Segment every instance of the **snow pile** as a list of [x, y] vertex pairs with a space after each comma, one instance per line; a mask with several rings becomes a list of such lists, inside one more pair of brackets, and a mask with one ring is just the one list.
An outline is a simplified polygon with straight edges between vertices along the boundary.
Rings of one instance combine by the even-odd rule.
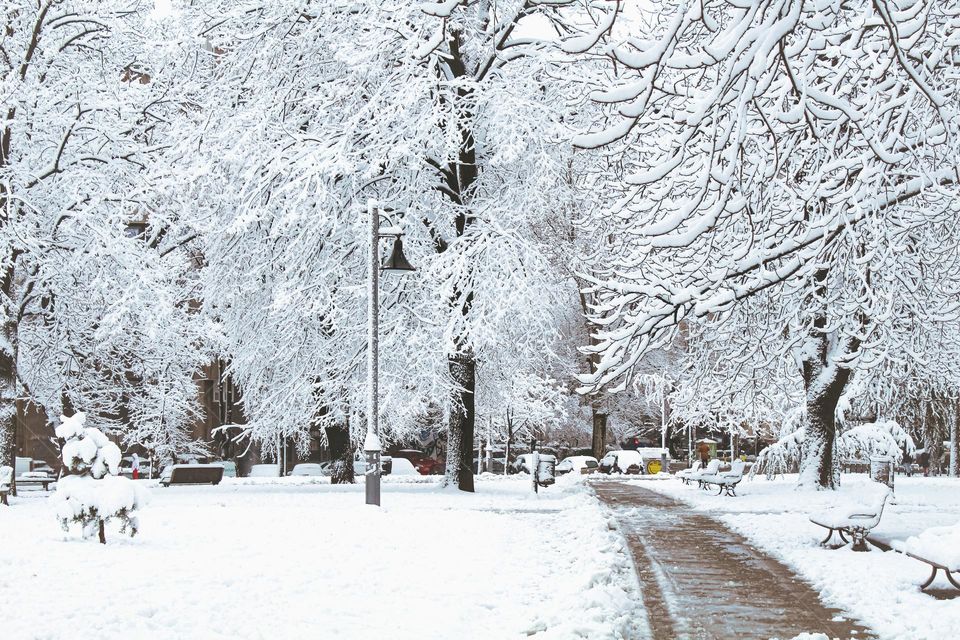
[[68, 532], [72, 523], [81, 524], [84, 539], [99, 534], [101, 543], [105, 543], [105, 523], [113, 517], [121, 521], [120, 532], [134, 536], [139, 528], [138, 511], [146, 502], [146, 492], [131, 480], [117, 475], [121, 458], [121, 450], [97, 428], [85, 427], [86, 416], [82, 411], [69, 418], [61, 415], [61, 423], [56, 429], [56, 435], [66, 441], [62, 449], [62, 459], [68, 474], [58, 482], [55, 500], [57, 517], [63, 529]]
[[892, 544], [893, 548], [899, 551], [912, 554], [947, 567], [951, 572], [960, 570], [960, 521], [956, 525], [930, 528], [915, 536], [910, 537], [904, 541], [895, 540]]

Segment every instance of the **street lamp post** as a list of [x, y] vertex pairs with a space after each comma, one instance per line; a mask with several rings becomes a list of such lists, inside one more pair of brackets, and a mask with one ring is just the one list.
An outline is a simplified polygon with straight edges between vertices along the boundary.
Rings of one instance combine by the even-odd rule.
[[[367, 202], [367, 211], [370, 222], [368, 296], [368, 363], [367, 372], [368, 384], [367, 431], [364, 443], [364, 449], [366, 462], [365, 481], [366, 504], [380, 506], [381, 444], [379, 436], [378, 403], [378, 345], [379, 273], [381, 269], [385, 271], [414, 271], [413, 267], [403, 255], [400, 237], [404, 234], [398, 227], [380, 228], [380, 216], [379, 203], [372, 199]], [[394, 237], [394, 244], [391, 254], [381, 266], [379, 259], [379, 239], [383, 237]]]

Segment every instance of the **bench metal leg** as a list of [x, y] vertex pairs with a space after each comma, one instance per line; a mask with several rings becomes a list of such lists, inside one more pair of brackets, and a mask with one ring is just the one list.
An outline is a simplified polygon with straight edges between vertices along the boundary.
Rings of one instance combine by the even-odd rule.
[[866, 532], [859, 529], [853, 529], [851, 533], [853, 540], [853, 544], [851, 548], [853, 551], [864, 552], [870, 550], [865, 541]]
[[844, 534], [843, 530], [838, 529], [837, 532], [839, 535], [844, 544], [849, 544], [850, 541], [844, 536]]
[[[936, 577], [938, 571], [938, 567], [932, 567], [932, 571], [930, 576], [927, 581], [920, 586], [920, 590], [924, 590], [931, 585], [934, 581]], [[948, 572], [948, 578], [950, 577]]]
[[723, 485], [719, 485], [719, 489], [717, 494], [718, 496], [724, 493], [724, 487]]
[[826, 537], [821, 541], [820, 545], [823, 546], [827, 546], [827, 544], [831, 539], [832, 538], [834, 533], [834, 529], [830, 528]]
[[956, 579], [955, 579], [950, 571], [944, 570], [946, 571], [944, 571], [949, 581], [955, 588], [960, 589], [960, 583], [958, 583]]

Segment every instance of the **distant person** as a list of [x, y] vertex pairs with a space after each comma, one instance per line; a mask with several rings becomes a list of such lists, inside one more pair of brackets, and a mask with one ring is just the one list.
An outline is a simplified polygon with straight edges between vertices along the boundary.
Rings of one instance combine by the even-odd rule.
[[139, 474], [140, 462], [138, 454], [134, 453], [132, 457], [131, 463], [132, 477], [135, 480], [139, 478]]
[[710, 456], [710, 449], [706, 442], [701, 442], [698, 446], [698, 450], [700, 458], [701, 463], [701, 467], [706, 467], [708, 464]]
[[917, 462], [925, 477], [929, 476], [930, 455], [925, 449], [917, 458]]

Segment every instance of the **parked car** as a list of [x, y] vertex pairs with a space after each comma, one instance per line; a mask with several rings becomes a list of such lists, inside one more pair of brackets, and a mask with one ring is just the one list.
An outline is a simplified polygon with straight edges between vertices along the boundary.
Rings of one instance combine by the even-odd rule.
[[429, 456], [422, 451], [410, 449], [402, 449], [400, 450], [391, 450], [389, 455], [394, 459], [401, 458], [409, 460], [420, 474], [425, 475], [433, 475], [444, 473], [443, 464], [436, 459]]
[[599, 471], [606, 474], [616, 473], [635, 474], [633, 475], [644, 473], [644, 463], [643, 458], [640, 453], [634, 450], [616, 450], [607, 453], [598, 463]]
[[212, 464], [216, 464], [222, 466], [224, 470], [223, 476], [233, 478], [238, 477], [237, 472], [237, 466], [235, 462], [231, 460], [219, 460], [217, 461], [213, 461]]
[[[491, 467], [486, 469], [486, 471], [495, 474], [502, 475], [506, 466], [505, 459], [502, 454], [498, 456], [493, 456], [489, 459]], [[474, 457], [473, 462], [473, 469], [474, 473], [479, 473], [479, 466], [477, 457]], [[486, 467], [487, 457], [484, 455], [484, 463]], [[443, 473], [444, 469], [441, 469], [439, 473]]]
[[251, 467], [249, 477], [280, 477], [280, 464], [256, 464]]
[[407, 475], [405, 476], [422, 475], [410, 460], [403, 458], [393, 458], [391, 472], [390, 470], [390, 475]]
[[514, 462], [511, 463], [510, 468], [510, 473], [516, 474], [517, 473], [531, 473], [532, 461], [532, 454], [528, 453], [519, 455]]
[[318, 463], [301, 463], [296, 465], [295, 465], [289, 475], [292, 476], [319, 476], [330, 475], [330, 473], [324, 473], [324, 469], [322, 465]]
[[558, 475], [574, 472], [584, 475], [595, 473], [599, 470], [599, 463], [593, 456], [570, 456], [558, 463], [554, 471]]
[[[532, 461], [533, 453], [526, 453], [520, 455], [511, 463], [509, 471], [511, 473], [531, 473]], [[549, 448], [545, 448], [537, 452], [542, 456], [548, 455], [553, 456], [556, 460], [556, 454], [552, 453], [553, 449]]]

